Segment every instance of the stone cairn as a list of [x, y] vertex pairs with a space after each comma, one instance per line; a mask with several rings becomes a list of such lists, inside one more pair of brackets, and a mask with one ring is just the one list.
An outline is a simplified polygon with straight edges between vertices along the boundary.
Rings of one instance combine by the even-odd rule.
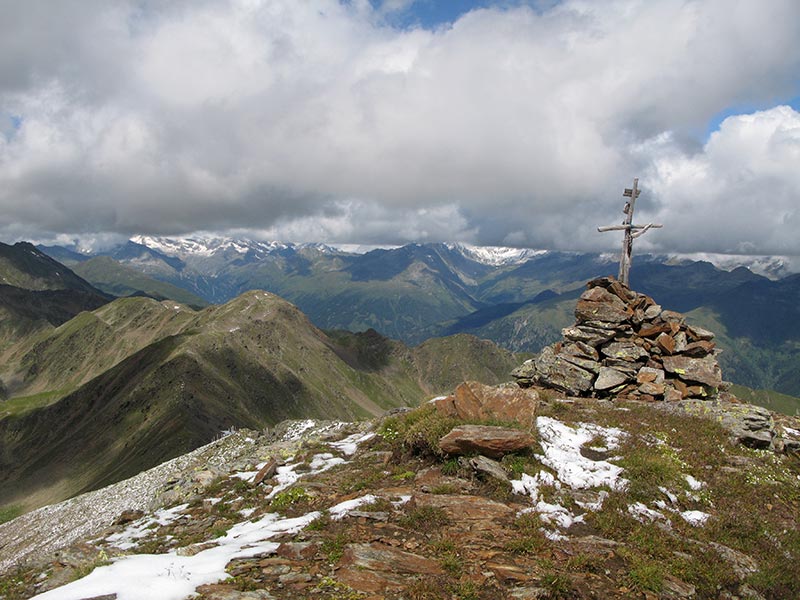
[[536, 358], [527, 361], [511, 373], [521, 387], [539, 386], [558, 389], [569, 395], [583, 397], [678, 401], [684, 399], [713, 399], [730, 386], [722, 379], [712, 332], [686, 324], [683, 315], [663, 309], [650, 297], [633, 291], [612, 277], [605, 277], [590, 281], [577, 303], [575, 314], [577, 321], [573, 326], [562, 330], [564, 340], [544, 348]]

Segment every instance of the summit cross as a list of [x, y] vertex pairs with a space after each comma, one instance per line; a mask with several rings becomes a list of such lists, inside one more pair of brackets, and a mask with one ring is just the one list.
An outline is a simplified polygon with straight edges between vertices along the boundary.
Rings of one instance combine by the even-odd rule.
[[624, 231], [624, 235], [619, 270], [618, 280], [629, 287], [629, 275], [631, 263], [633, 240], [639, 237], [652, 228], [661, 228], [662, 224], [657, 224], [649, 223], [645, 225], [636, 225], [632, 224], [635, 202], [639, 195], [641, 190], [638, 189], [638, 178], [634, 178], [632, 188], [625, 188], [623, 196], [631, 198], [626, 203], [624, 207], [623, 212], [626, 216], [622, 224], [613, 226], [602, 226], [597, 228], [599, 232], [615, 231], [620, 230]]

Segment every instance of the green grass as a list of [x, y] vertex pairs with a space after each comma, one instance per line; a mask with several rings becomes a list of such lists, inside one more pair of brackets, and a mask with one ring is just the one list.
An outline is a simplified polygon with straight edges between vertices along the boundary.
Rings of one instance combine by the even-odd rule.
[[0, 507], [0, 524], [10, 521], [19, 516], [24, 512], [21, 506], [15, 505], [7, 505], [9, 506]]
[[16, 416], [23, 415], [31, 411], [48, 406], [56, 402], [69, 393], [69, 390], [59, 390], [49, 391], [31, 395], [12, 398], [5, 401], [0, 402], [0, 419], [11, 416]]

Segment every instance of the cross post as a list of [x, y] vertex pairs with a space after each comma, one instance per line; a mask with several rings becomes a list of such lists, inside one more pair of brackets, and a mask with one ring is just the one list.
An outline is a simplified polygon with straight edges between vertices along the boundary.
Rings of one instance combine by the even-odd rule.
[[613, 226], [603, 226], [597, 228], [599, 232], [603, 232], [619, 230], [624, 231], [622, 250], [619, 269], [618, 280], [629, 287], [629, 276], [632, 258], [632, 254], [633, 240], [639, 237], [652, 228], [661, 228], [662, 224], [633, 225], [633, 215], [636, 200], [641, 192], [638, 188], [638, 178], [634, 178], [632, 188], [625, 188], [622, 196], [630, 198], [626, 203], [623, 210], [625, 217], [621, 225]]

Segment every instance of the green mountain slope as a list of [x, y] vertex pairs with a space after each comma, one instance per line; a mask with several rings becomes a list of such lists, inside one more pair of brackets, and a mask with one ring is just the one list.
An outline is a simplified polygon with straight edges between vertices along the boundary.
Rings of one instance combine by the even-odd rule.
[[49, 397], [52, 402], [83, 384], [149, 344], [182, 331], [188, 323], [196, 319], [196, 312], [172, 302], [160, 302], [147, 298], [123, 298], [107, 304], [92, 312], [83, 312], [56, 328], [48, 328], [23, 340], [6, 352], [0, 375], [5, 381], [10, 395], [21, 396], [59, 391]]
[[208, 302], [188, 291], [167, 282], [160, 281], [144, 275], [135, 269], [121, 264], [112, 258], [105, 256], [98, 256], [71, 265], [74, 272], [102, 291], [118, 296], [146, 295], [157, 300], [169, 299], [186, 304], [194, 308], [201, 308], [208, 306]]
[[[253, 291], [224, 305], [170, 316], [165, 304], [146, 299], [120, 299], [90, 314], [83, 314], [40, 340], [19, 360], [41, 387], [75, 384], [63, 372], [97, 366], [99, 374], [50, 406], [0, 419], [0, 504], [20, 504], [29, 508], [119, 480], [205, 443], [229, 426], [260, 428], [287, 418], [353, 419], [378, 414], [390, 407], [416, 404], [430, 395], [449, 391], [454, 383], [474, 373], [489, 381], [504, 380], [517, 362], [510, 353], [495, 348], [488, 364], [484, 357], [488, 345], [468, 336], [432, 341], [416, 350], [376, 335], [327, 335], [313, 325], [296, 307], [267, 292]], [[436, 364], [435, 356], [440, 350], [457, 352], [458, 365]], [[377, 346], [385, 349], [383, 356], [375, 353]], [[127, 353], [115, 366], [102, 370]]]
[[68, 289], [96, 293], [96, 289], [64, 265], [51, 258], [27, 242], [19, 242], [13, 245], [0, 243], [0, 284], [38, 291], [49, 290]]

